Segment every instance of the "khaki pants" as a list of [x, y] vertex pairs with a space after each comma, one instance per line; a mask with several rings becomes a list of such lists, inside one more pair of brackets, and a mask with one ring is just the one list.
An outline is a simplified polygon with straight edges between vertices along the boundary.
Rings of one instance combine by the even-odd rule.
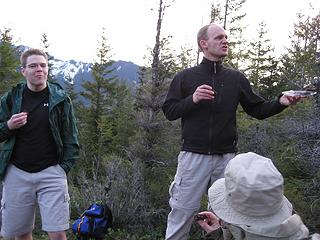
[[207, 193], [208, 189], [212, 184], [216, 180], [223, 177], [225, 168], [227, 164], [235, 155], [235, 153], [222, 154], [216, 155], [206, 155], [183, 151], [179, 153], [177, 170], [175, 177], [169, 189], [170, 199], [169, 203], [172, 211], [168, 215], [166, 235], [166, 240], [183, 240], [188, 238], [189, 233], [193, 220], [193, 216], [198, 212], [203, 194]]

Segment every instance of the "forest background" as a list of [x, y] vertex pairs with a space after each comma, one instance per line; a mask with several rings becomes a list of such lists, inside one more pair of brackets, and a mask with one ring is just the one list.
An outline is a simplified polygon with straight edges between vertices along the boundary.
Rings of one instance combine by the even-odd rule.
[[[169, 122], [164, 118], [161, 108], [167, 89], [175, 73], [185, 68], [198, 64], [202, 60], [198, 50], [186, 47], [176, 50], [170, 46], [171, 36], [161, 36], [166, 10], [175, 0], [159, 0], [157, 8], [158, 14], [154, 47], [146, 50], [148, 64], [140, 67], [139, 80], [134, 87], [129, 87], [120, 79], [109, 76], [113, 71], [111, 54], [112, 46], [108, 45], [107, 29], [104, 29], [97, 49], [97, 56], [92, 68], [94, 81], [83, 80], [83, 91], [77, 94], [70, 84], [66, 89], [73, 100], [78, 124], [81, 149], [81, 157], [68, 176], [73, 220], [92, 203], [97, 201], [107, 203], [113, 211], [114, 225], [106, 239], [163, 239], [166, 225], [166, 217], [170, 210], [168, 189], [175, 173], [180, 145], [180, 121]], [[282, 91], [290, 89], [312, 89], [320, 93], [320, 13], [309, 15], [299, 12], [290, 37], [291, 43], [281, 56], [277, 55], [268, 36], [268, 28], [264, 22], [260, 22], [255, 40], [247, 40], [243, 33], [245, 13], [242, 8], [246, 0], [214, 0], [209, 13], [211, 22], [220, 23], [229, 33], [229, 55], [225, 60], [225, 64], [240, 70], [246, 74], [256, 92], [267, 99], [276, 98]], [[237, 114], [237, 124], [239, 131], [238, 153], [252, 151], [272, 159], [285, 178], [285, 194], [293, 204], [295, 209], [312, 232], [320, 233], [320, 95], [317, 94], [273, 117], [262, 121], [251, 118], [239, 107]], [[10, 28], [2, 28], [0, 32], [0, 96], [12, 86], [21, 80], [18, 57], [21, 53], [14, 43], [14, 38]], [[49, 40], [45, 32], [41, 37], [43, 48], [51, 57]], [[198, 226], [194, 223], [190, 239], [201, 239], [201, 232]], [[34, 239], [46, 239], [45, 233], [36, 229]], [[49, 70], [49, 81], [55, 81], [55, 77]], [[206, 209], [206, 197], [203, 197], [202, 209]], [[79, 96], [84, 97], [89, 105], [81, 102]]]

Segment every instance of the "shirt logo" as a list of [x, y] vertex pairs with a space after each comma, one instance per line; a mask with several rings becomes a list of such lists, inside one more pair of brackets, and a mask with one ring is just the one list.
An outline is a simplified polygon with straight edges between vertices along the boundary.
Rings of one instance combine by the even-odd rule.
[[49, 104], [48, 103], [44, 103], [43, 105], [44, 107], [47, 106], [48, 108]]

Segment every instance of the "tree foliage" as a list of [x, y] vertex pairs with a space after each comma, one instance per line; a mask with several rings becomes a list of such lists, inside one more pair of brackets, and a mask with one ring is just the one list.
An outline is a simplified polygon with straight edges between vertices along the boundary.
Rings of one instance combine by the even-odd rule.
[[315, 84], [315, 80], [319, 77], [319, 46], [320, 18], [319, 14], [314, 17], [307, 16], [301, 13], [297, 15], [297, 22], [294, 27], [293, 35], [290, 36], [291, 42], [291, 46], [287, 50], [287, 52], [283, 55], [281, 60], [282, 68], [281, 70], [282, 74], [282, 78], [286, 80], [291, 87], [298, 89], [300, 89], [311, 84]]
[[42, 33], [41, 38], [41, 44], [44, 52], [47, 54], [48, 58], [48, 80], [53, 82], [56, 81], [56, 80], [53, 73], [52, 74], [53, 66], [53, 62], [54, 58], [49, 52], [49, 48], [51, 44], [49, 42], [48, 37], [46, 33]]
[[82, 136], [85, 137], [86, 144], [85, 148], [87, 153], [94, 153], [95, 158], [100, 159], [105, 154], [109, 152], [112, 141], [112, 136], [113, 130], [112, 121], [114, 108], [116, 101], [115, 97], [116, 83], [116, 77], [111, 75], [114, 70], [111, 67], [113, 62], [110, 58], [110, 48], [107, 43], [107, 39], [103, 32], [99, 48], [97, 51], [97, 58], [93, 65], [92, 70], [93, 80], [92, 82], [88, 81], [83, 82], [82, 86], [84, 90], [80, 93], [88, 102], [89, 106], [82, 109], [88, 113], [83, 115], [84, 119], [82, 119], [83, 128], [81, 128], [83, 132]]
[[271, 45], [271, 40], [267, 37], [268, 31], [265, 22], [260, 22], [257, 32], [258, 34], [254, 41], [250, 42], [249, 45], [246, 62], [249, 63], [245, 70], [245, 72], [254, 88], [259, 94], [267, 98], [272, 98], [281, 92], [281, 88], [283, 85], [280, 81], [280, 76], [278, 70], [278, 61], [275, 56], [274, 49]]
[[140, 143], [136, 153], [142, 161], [148, 164], [164, 164], [167, 158], [162, 158], [165, 146], [167, 145], [165, 135], [167, 123], [161, 111], [161, 107], [164, 100], [169, 80], [172, 78], [177, 69], [177, 65], [174, 54], [168, 49], [170, 37], [166, 38], [161, 38], [161, 28], [165, 10], [169, 5], [168, 1], [159, 0], [155, 44], [151, 54], [152, 58], [150, 68], [145, 67], [140, 70], [140, 80], [136, 90], [136, 103], [139, 137], [136, 141]]
[[2, 30], [0, 30], [0, 96], [7, 91], [10, 87], [14, 85], [22, 78], [20, 72], [19, 73], [20, 67], [19, 58], [20, 52], [18, 48], [14, 46], [13, 37], [11, 33], [11, 28], [5, 28]]
[[243, 62], [246, 57], [246, 40], [244, 37], [244, 31], [247, 26], [243, 26], [242, 21], [247, 14], [243, 11], [243, 7], [247, 0], [214, 0], [211, 6], [210, 17], [211, 17], [210, 22], [213, 23], [217, 23], [224, 27], [228, 34], [228, 38], [229, 54], [225, 59], [225, 63], [236, 69], [241, 69], [241, 62]]

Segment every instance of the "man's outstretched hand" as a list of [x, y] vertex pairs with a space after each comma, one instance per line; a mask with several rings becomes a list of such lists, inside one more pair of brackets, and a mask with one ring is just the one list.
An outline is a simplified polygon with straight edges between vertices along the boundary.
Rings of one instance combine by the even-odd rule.
[[281, 104], [285, 106], [293, 105], [297, 103], [303, 99], [305, 97], [301, 96], [294, 96], [282, 95], [279, 100], [280, 104]]

